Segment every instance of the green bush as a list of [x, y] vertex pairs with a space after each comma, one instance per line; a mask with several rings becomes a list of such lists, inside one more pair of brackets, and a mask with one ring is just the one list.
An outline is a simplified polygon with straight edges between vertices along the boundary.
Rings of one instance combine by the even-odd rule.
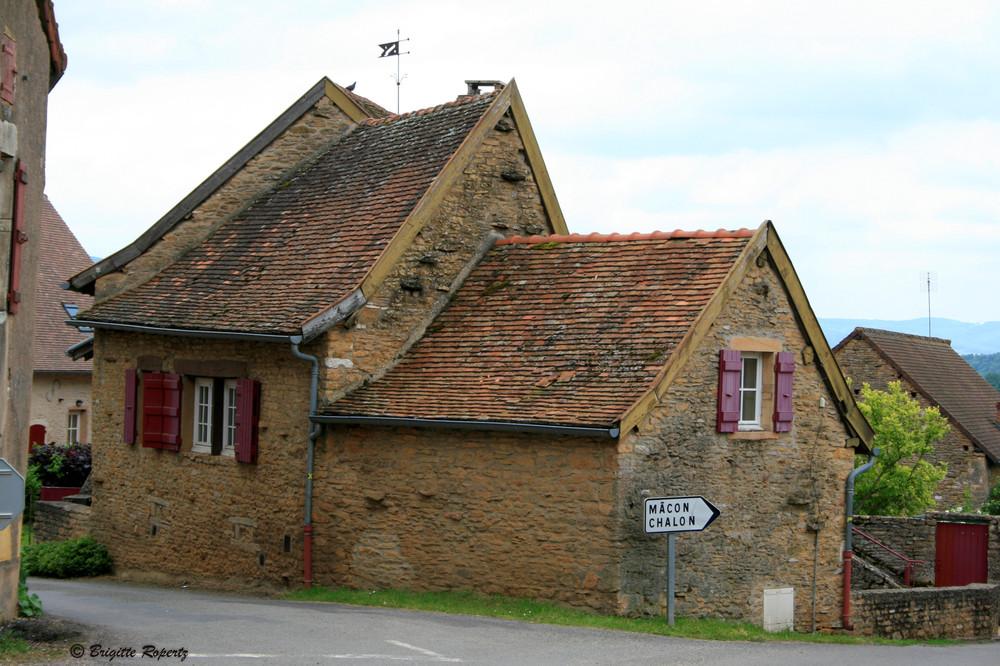
[[43, 614], [41, 601], [37, 594], [30, 593], [26, 582], [27, 572], [22, 566], [19, 576], [18, 605], [19, 615], [26, 617], [31, 617]]
[[29, 575], [60, 578], [94, 576], [110, 572], [113, 566], [113, 562], [105, 547], [88, 536], [79, 539], [60, 542], [44, 542], [22, 547], [22, 568]]
[[991, 489], [986, 502], [981, 508], [981, 512], [992, 515], [1000, 515], [1000, 481]]

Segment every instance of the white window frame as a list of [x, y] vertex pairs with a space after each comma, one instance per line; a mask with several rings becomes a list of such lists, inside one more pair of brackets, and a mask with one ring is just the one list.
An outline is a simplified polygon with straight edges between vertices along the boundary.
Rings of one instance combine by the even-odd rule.
[[77, 411], [69, 411], [67, 418], [67, 444], [71, 445], [80, 443], [81, 419], [81, 412]]
[[237, 407], [236, 393], [237, 391], [237, 379], [226, 379], [223, 384], [223, 423], [221, 455], [235, 458], [236, 419]]
[[212, 444], [213, 417], [214, 405], [214, 380], [210, 378], [196, 378], [194, 384], [194, 399], [192, 445], [192, 451], [211, 454]]
[[[740, 418], [737, 429], [744, 430], [758, 430], [762, 428], [761, 421], [761, 416], [763, 396], [762, 383], [763, 353], [741, 352], [740, 396]], [[754, 395], [754, 414], [745, 414], [745, 397], [748, 393]], [[756, 370], [752, 379], [753, 383], [748, 385], [747, 378], [747, 360], [755, 360]]]

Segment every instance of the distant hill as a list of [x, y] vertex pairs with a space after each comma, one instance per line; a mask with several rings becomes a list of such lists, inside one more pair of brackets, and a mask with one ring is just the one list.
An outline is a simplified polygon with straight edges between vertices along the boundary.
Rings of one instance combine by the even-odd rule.
[[[974, 354], [989, 354], [1000, 352], [1000, 322], [968, 323], [950, 319], [931, 318], [931, 336], [950, 340], [953, 348], [961, 355]], [[928, 332], [928, 319], [922, 318], [900, 321], [865, 319], [852, 319], [820, 318], [819, 322], [832, 348], [859, 326], [926, 336]]]

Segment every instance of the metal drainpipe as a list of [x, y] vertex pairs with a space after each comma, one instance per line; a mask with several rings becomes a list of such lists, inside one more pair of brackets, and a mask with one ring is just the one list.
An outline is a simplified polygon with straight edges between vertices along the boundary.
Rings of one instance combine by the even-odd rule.
[[[307, 450], [307, 470], [303, 532], [304, 536], [304, 588], [310, 588], [312, 581], [312, 535], [313, 531], [311, 513], [313, 486], [314, 454], [315, 444], [322, 427], [310, 420]], [[309, 416], [316, 414], [318, 402], [319, 363], [316, 357], [302, 353], [298, 346], [302, 341], [302, 336], [294, 336], [290, 338], [292, 354], [299, 358], [311, 362], [312, 366], [311, 375]]]
[[844, 559], [843, 603], [842, 626], [845, 630], [852, 631], [854, 627], [850, 620], [850, 597], [852, 562], [853, 555], [852, 544], [854, 489], [855, 478], [860, 474], [870, 469], [874, 464], [879, 453], [880, 448], [874, 448], [868, 462], [852, 471], [849, 475], [847, 482], [846, 497], [846, 527]]

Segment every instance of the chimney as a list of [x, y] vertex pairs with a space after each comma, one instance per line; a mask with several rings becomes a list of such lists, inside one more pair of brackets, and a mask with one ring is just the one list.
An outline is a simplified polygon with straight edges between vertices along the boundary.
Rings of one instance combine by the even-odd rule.
[[505, 84], [503, 82], [494, 80], [465, 80], [467, 87], [467, 93], [464, 95], [460, 95], [459, 98], [475, 96], [483, 94], [480, 88], [484, 86], [488, 86], [492, 88], [492, 91], [499, 90], [503, 88]]

